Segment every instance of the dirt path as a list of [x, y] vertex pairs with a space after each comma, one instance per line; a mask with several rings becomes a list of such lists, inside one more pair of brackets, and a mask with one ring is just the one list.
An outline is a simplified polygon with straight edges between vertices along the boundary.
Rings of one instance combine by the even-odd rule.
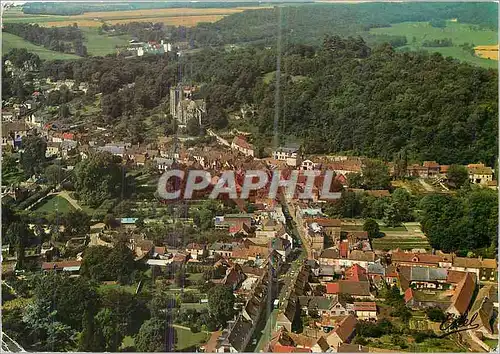
[[434, 192], [434, 191], [433, 187], [426, 182], [422, 179], [420, 177], [419, 181], [420, 183], [427, 192]]
[[71, 197], [67, 191], [60, 191], [62, 192], [54, 193], [54, 194], [59, 196], [67, 200], [74, 208], [78, 210], [82, 210], [81, 206], [80, 206], [76, 200]]

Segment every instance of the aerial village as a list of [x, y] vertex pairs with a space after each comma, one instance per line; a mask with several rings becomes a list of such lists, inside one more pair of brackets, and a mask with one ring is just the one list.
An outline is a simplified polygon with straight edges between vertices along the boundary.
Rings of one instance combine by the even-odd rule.
[[[46, 178], [38, 174], [15, 183], [2, 185], [2, 196], [12, 198], [12, 203], [24, 203], [27, 210], [36, 210], [48, 198], [64, 198], [73, 210], [87, 210], [92, 219], [89, 230], [69, 238], [52, 238], [23, 251], [32, 271], [66, 273], [78, 277], [86, 249], [95, 246], [114, 247], [113, 239], [117, 234], [125, 235], [136, 261], [145, 265], [154, 283], [173, 284], [178, 269], [185, 269], [186, 279], [180, 288], [193, 289], [194, 298], [183, 301], [206, 306], [206, 283], [229, 286], [235, 294], [234, 314], [223, 329], [211, 332], [195, 349], [206, 352], [368, 352], [373, 347], [407, 349], [444, 331], [439, 328], [449, 315], [473, 318], [472, 328], [446, 336], [451, 346], [462, 345], [480, 351], [493, 351], [498, 336], [497, 263], [494, 259], [445, 252], [431, 248], [418, 222], [401, 222], [396, 226], [389, 226], [377, 220], [376, 235], [366, 228], [363, 218], [336, 218], [328, 216], [315, 184], [312, 199], [304, 200], [280, 194], [274, 201], [258, 190], [246, 200], [189, 201], [189, 212], [178, 205], [164, 204], [155, 197], [156, 183], [161, 173], [172, 168], [201, 169], [216, 175], [227, 169], [243, 174], [246, 170], [265, 170], [334, 171], [336, 188], [380, 200], [391, 197], [391, 191], [384, 189], [364, 189], [350, 185], [350, 174], [362, 175], [366, 159], [350, 156], [304, 156], [300, 146], [291, 144], [274, 148], [268, 157], [259, 158], [248, 134], [238, 131], [221, 135], [209, 129], [203, 141], [175, 135], [161, 136], [148, 144], [135, 144], [114, 139], [113, 130], [103, 125], [65, 124], [46, 120], [36, 109], [38, 97], [60, 89], [78, 92], [88, 90], [88, 85], [71, 81], [53, 82], [47, 80], [47, 92], [34, 92], [31, 101], [2, 109], [2, 148], [17, 159], [24, 149], [23, 140], [35, 130], [46, 140], [45, 158], [61, 165], [64, 174], [70, 174], [76, 163], [101, 152], [113, 155], [126, 175], [136, 178], [136, 195], [101, 210], [85, 208], [61, 180], [48, 190]], [[423, 193], [431, 191], [447, 194], [447, 172], [450, 167], [434, 161], [426, 161], [419, 164], [409, 164], [398, 180], [406, 179]], [[170, 89], [170, 113], [181, 127], [194, 118], [201, 123], [206, 112], [205, 101], [191, 98], [196, 87], [180, 85]], [[467, 167], [469, 183], [486, 188], [497, 188], [493, 168], [472, 161]], [[13, 246], [3, 242], [3, 273], [22, 277], [24, 270], [16, 266], [20, 256]], [[153, 236], [151, 230], [159, 224], [175, 225], [181, 232], [169, 238]], [[65, 233], [64, 225], [33, 224], [28, 225], [38, 234]], [[395, 182], [395, 165], [387, 163], [389, 173]], [[201, 214], [209, 208], [202, 203], [215, 205], [213, 213]], [[299, 174], [298, 188], [304, 187], [304, 178]], [[195, 237], [202, 231], [211, 237]], [[141, 292], [139, 283], [134, 291]], [[189, 227], [190, 235], [183, 234]]]

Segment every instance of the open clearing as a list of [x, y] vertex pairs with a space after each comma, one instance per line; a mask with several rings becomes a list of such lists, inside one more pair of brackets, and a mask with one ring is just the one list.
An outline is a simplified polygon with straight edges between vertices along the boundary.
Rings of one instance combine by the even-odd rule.
[[98, 12], [90, 12], [79, 15], [65, 16], [40, 15], [24, 14], [18, 9], [7, 10], [4, 14], [4, 23], [14, 22], [37, 23], [40, 25], [48, 27], [55, 26], [67, 26], [77, 23], [79, 27], [98, 27], [105, 23], [111, 24], [135, 22], [160, 22], [171, 25], [193, 26], [201, 22], [215, 22], [228, 15], [241, 12], [246, 10], [270, 8], [266, 6], [258, 7], [214, 8], [179, 8], [157, 9]]
[[75, 209], [73, 207], [65, 198], [57, 196], [50, 196], [35, 210], [38, 212], [55, 212], [66, 213]]
[[[445, 28], [439, 28], [433, 27], [427, 22], [407, 22], [394, 24], [390, 27], [378, 28], [374, 28], [369, 31], [373, 34], [396, 35], [406, 35], [408, 45], [397, 49], [402, 50], [424, 50], [438, 52], [445, 56], [450, 56], [469, 63], [489, 68], [496, 68], [498, 63], [494, 60], [486, 59], [473, 55], [458, 46], [465, 43], [473, 44], [477, 46], [494, 45], [498, 45], [498, 35], [496, 31], [479, 29], [479, 27], [475, 25], [459, 23], [447, 20]], [[452, 39], [453, 47], [422, 47], [423, 41], [431, 41], [437, 39], [444, 39], [447, 38]]]
[[208, 338], [208, 334], [204, 332], [193, 333], [191, 330], [182, 328], [176, 326], [175, 329], [177, 337], [177, 342], [175, 346], [177, 351], [185, 351], [195, 346], [198, 346], [206, 342]]

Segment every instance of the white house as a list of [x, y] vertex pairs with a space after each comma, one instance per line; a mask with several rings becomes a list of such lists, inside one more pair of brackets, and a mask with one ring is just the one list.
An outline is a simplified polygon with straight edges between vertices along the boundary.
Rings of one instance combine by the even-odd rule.
[[231, 148], [238, 151], [243, 154], [247, 156], [254, 156], [254, 149], [253, 145], [247, 142], [244, 138], [236, 136], [233, 140], [231, 146]]

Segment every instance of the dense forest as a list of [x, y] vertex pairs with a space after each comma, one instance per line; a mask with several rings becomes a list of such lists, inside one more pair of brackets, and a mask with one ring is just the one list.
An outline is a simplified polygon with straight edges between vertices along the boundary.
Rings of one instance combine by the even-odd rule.
[[[448, 20], [455, 17], [460, 22], [478, 25], [482, 27], [497, 29], [498, 4], [492, 3], [363, 3], [354, 6], [350, 4], [321, 4], [283, 7], [266, 10], [251, 10], [223, 18], [215, 23], [200, 24], [196, 27], [188, 28], [179, 27], [176, 31], [172, 32], [172, 39], [176, 41], [192, 41], [199, 47], [248, 42], [268, 44], [275, 43], [279, 27], [283, 32], [283, 39], [292, 43], [320, 44], [325, 34], [351, 35], [365, 31], [373, 27], [387, 27], [394, 23], [413, 21]], [[369, 35], [365, 40], [371, 44], [376, 40]]]
[[[294, 136], [302, 140], [306, 153], [351, 152], [362, 155], [390, 160], [403, 153], [410, 160], [436, 160], [443, 164], [481, 161], [493, 166], [497, 150], [498, 78], [497, 71], [474, 67], [437, 54], [419, 53], [397, 53], [388, 45], [370, 49], [360, 37], [345, 39], [335, 36], [327, 38], [321, 49], [302, 45], [290, 45], [283, 49], [279, 94], [281, 111], [279, 128], [281, 136]], [[252, 124], [257, 126], [260, 137], [272, 134], [276, 94], [275, 80], [265, 82], [263, 75], [274, 72], [276, 65], [276, 53], [274, 49], [257, 49], [253, 48], [224, 52], [208, 49], [180, 58], [179, 62], [160, 57], [153, 57], [137, 60], [99, 58], [70, 62], [47, 62], [42, 69], [44, 75], [60, 79], [70, 78], [94, 83], [96, 92], [102, 92], [102, 118], [109, 122], [125, 117], [133, 117], [138, 108], [151, 109], [159, 105], [166, 98], [170, 86], [179, 82], [179, 72], [185, 82], [203, 83], [200, 93], [207, 101], [209, 111], [235, 112], [243, 104], [257, 105], [257, 114]], [[133, 82], [136, 86], [119, 90], [124, 85]]]
[[19, 36], [32, 43], [43, 46], [47, 49], [67, 53], [73, 53], [80, 56], [87, 56], [87, 48], [83, 43], [84, 39], [83, 35], [76, 23], [72, 26], [46, 28], [48, 27], [42, 27], [37, 24], [17, 23], [4, 24], [3, 31]]

